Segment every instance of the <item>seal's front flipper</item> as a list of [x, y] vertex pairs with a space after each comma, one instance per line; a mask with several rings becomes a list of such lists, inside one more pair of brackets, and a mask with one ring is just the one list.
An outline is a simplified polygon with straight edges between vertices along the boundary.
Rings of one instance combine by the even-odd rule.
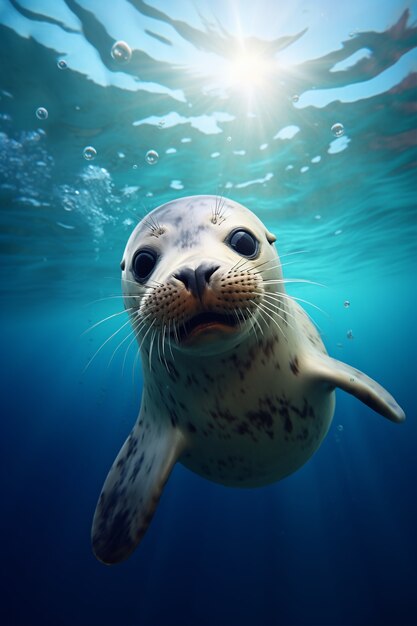
[[321, 380], [329, 384], [331, 388], [338, 387], [355, 396], [364, 403], [369, 406], [374, 410], [390, 420], [398, 423], [404, 421], [405, 415], [403, 411], [392, 396], [381, 386], [372, 379], [360, 371], [326, 355], [315, 353], [309, 355], [305, 360], [307, 368], [311, 375], [316, 380]]
[[93, 550], [98, 559], [108, 564], [116, 563], [128, 557], [145, 533], [154, 513], [165, 483], [173, 466], [183, 450], [183, 439], [178, 429], [168, 425], [157, 424], [141, 416], [119, 453], [105, 481], [95, 512], [92, 529], [92, 542]]

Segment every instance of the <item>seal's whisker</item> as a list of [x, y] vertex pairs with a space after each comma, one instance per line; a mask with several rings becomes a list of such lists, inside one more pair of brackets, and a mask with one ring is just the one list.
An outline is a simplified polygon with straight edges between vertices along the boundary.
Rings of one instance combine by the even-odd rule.
[[123, 310], [108, 316], [99, 321], [95, 323], [87, 329], [83, 331], [84, 332], [80, 335], [82, 336], [95, 328], [105, 322], [117, 316], [121, 315], [130, 311], [134, 309], [134, 307], [129, 307], [131, 308], [125, 309]]
[[178, 345], [180, 343], [180, 339], [179, 338], [177, 326], [175, 322], [175, 320], [173, 320], [173, 327], [174, 331], [175, 339]]
[[[259, 311], [266, 315], [277, 327], [287, 341], [288, 341], [286, 336], [283, 330], [274, 317], [270, 314], [266, 308], [264, 303], [258, 303]], [[285, 321], [283, 317], [278, 314], [274, 311], [275, 315], [276, 315]], [[266, 322], [266, 323], [268, 327], [268, 323]]]
[[254, 324], [254, 316], [253, 314], [247, 306], [246, 308], [247, 313], [248, 317], [247, 318], [250, 323], [255, 335], [257, 343], [258, 345], [260, 342], [260, 340], [257, 333], [256, 328]]
[[232, 312], [236, 318], [237, 319], [237, 323], [240, 325], [241, 325], [241, 321], [238, 314], [238, 309], [236, 308], [235, 307], [232, 311]]
[[219, 196], [218, 194], [215, 198], [215, 205], [213, 210], [212, 208], [212, 218], [211, 220], [213, 224], [219, 224], [223, 222], [226, 218], [224, 211], [225, 203], [226, 201], [222, 194]]
[[174, 362], [174, 356], [172, 351], [171, 334], [171, 319], [169, 319], [168, 322], [168, 328], [166, 341], [167, 341], [171, 356]]
[[[240, 326], [243, 326], [247, 320], [243, 311], [239, 308], [235, 309], [237, 311], [237, 315], [239, 322]], [[242, 319], [240, 321], [240, 315]]]
[[[157, 332], [157, 347], [158, 359], [160, 363], [162, 363], [161, 350], [161, 332]], [[162, 324], [163, 326], [163, 321]]]
[[[239, 265], [237, 269], [240, 271], [242, 271], [246, 264], [250, 263], [253, 260], [251, 259], [247, 259], [243, 258], [242, 261], [244, 261], [240, 264]], [[246, 268], [245, 272], [246, 271], [250, 271], [251, 268]]]
[[[276, 265], [268, 267], [261, 268], [265, 271], [270, 271], [276, 269], [282, 268], [292, 264], [296, 263], [296, 261], [290, 261], [287, 263], [282, 263], [284, 264], [278, 263], [280, 262], [275, 259], [274, 260], [276, 261]], [[261, 271], [259, 271], [258, 266], [251, 268], [249, 268], [245, 271], [252, 272], [253, 272], [259, 275], [262, 275]]]
[[330, 317], [330, 315], [325, 311], [313, 303], [300, 297], [290, 296], [285, 293], [282, 293], [279, 295], [289, 300], [294, 300], [302, 302], [309, 305], [313, 307], [319, 311], [323, 314], [328, 317]]
[[[148, 327], [144, 335], [143, 336], [139, 345], [139, 349], [141, 349], [144, 342], [148, 334], [152, 328], [155, 322], [156, 322], [156, 318], [154, 318], [152, 322]], [[141, 330], [144, 328], [140, 329]], [[148, 315], [147, 317], [149, 317]], [[144, 319], [143, 321], [145, 321]]]
[[[146, 290], [146, 287], [142, 285], [141, 285], [135, 281], [125, 278], [122, 277], [121, 280], [122, 282], [131, 284], [136, 285], [134, 286], [140, 290], [141, 288], [143, 294]], [[130, 293], [129, 296], [130, 298]]]
[[165, 228], [161, 225], [155, 217], [151, 215], [150, 215], [145, 219], [143, 220], [143, 224], [147, 227], [150, 232], [151, 236], [157, 237], [157, 238], [165, 232]]
[[123, 360], [122, 367], [122, 377], [124, 374], [125, 365], [128, 353], [131, 346], [137, 338], [136, 333], [138, 328], [142, 323], [139, 319], [138, 322], [134, 325], [133, 330], [134, 335], [132, 339], [129, 343], [126, 349]]
[[[266, 320], [264, 316], [264, 312], [260, 306], [258, 304], [257, 307], [258, 313], [261, 319], [264, 324], [266, 329], [268, 329], [269, 325], [268, 320]], [[254, 301], [253, 303], [255, 304]], [[282, 329], [281, 330], [283, 333]]]
[[[108, 296], [101, 298], [96, 299], [86, 304], [85, 306], [90, 306], [99, 302], [106, 301], [112, 299], [123, 299], [127, 297], [124, 295], [119, 295], [121, 294], [117, 295], [114, 295]], [[136, 295], [129, 295], [129, 298], [138, 298], [142, 296]]]
[[[153, 283], [157, 286], [163, 286], [163, 283], [157, 281], [152, 279], [147, 281], [147, 285], [141, 285], [137, 282], [126, 278], [121, 278], [122, 282], [124, 282], [129, 283], [135, 285], [137, 289], [142, 289], [142, 291], [141, 295], [142, 295], [150, 288], [154, 288], [149, 284]], [[130, 295], [129, 293], [129, 297], [133, 297]]]
[[[152, 369], [151, 363], [153, 347], [155, 338], [157, 333], [157, 331], [154, 327], [151, 337], [149, 351], [149, 357], [148, 362], [149, 360], [149, 367], [151, 371]], [[159, 341], [158, 343], [158, 349], [159, 347]]]
[[[132, 369], [132, 382], [134, 383], [135, 370], [142, 346], [146, 337], [156, 321], [156, 317], [154, 319], [147, 329], [138, 346]], [[143, 321], [146, 319], [145, 317]]]
[[259, 328], [260, 331], [262, 336], [264, 336], [264, 333], [262, 327], [257, 318], [255, 314], [253, 312], [252, 317], [253, 321], [256, 323]]
[[[274, 303], [270, 302], [266, 303], [267, 302], [262, 302], [262, 306], [272, 313], [276, 314], [279, 318], [283, 320], [284, 324], [290, 327], [292, 331], [296, 328], [290, 324], [287, 318], [287, 316], [289, 316], [296, 320], [295, 316], [284, 310], [280, 308]], [[282, 315], [278, 312], [281, 312], [285, 315]]]
[[170, 372], [166, 359], [165, 352], [165, 338], [166, 328], [165, 317], [162, 323], [162, 332], [163, 333], [159, 332], [158, 337], [158, 350], [159, 360], [165, 367], [169, 374]]
[[[275, 307], [286, 315], [288, 315], [294, 319], [296, 319], [296, 316], [292, 313], [289, 312], [285, 306], [285, 303], [275, 294], [269, 294], [268, 292], [264, 292], [263, 294], [256, 292], [259, 295], [263, 295], [263, 297], [268, 298], [268, 302], [270, 305]], [[279, 307], [277, 303], [281, 304], [282, 306], [283, 307]]]
[[300, 251], [295, 251], [283, 254], [280, 254], [280, 259], [290, 256], [300, 254], [308, 253], [310, 251], [308, 250], [298, 250]]
[[245, 259], [241, 258], [239, 258], [237, 262], [230, 268], [228, 272], [229, 274], [234, 271], [236, 271], [239, 267], [239, 265], [245, 262]]
[[312, 281], [305, 279], [294, 279], [285, 278], [281, 279], [268, 279], [264, 281], [264, 284], [279, 284], [298, 283], [302, 283], [309, 284], [317, 286], [326, 287], [324, 284]]
[[108, 363], [107, 368], [109, 368], [111, 364], [116, 353], [123, 344], [124, 343], [134, 334], [135, 330], [135, 328], [133, 328], [123, 340], [117, 345], [112, 354]]
[[130, 322], [130, 318], [128, 320], [102, 343], [88, 362], [83, 371], [83, 373], [87, 370], [91, 363], [98, 354], [107, 343], [126, 326]]
[[171, 373], [168, 364], [165, 353], [165, 339], [167, 325], [164, 322], [162, 336], [161, 336], [162, 356], [164, 364], [166, 369], [169, 374]]
[[[276, 267], [283, 267], [284, 265], [288, 265], [292, 263], [296, 263], [298, 261], [291, 261], [285, 264], [282, 264], [278, 258], [274, 257], [274, 258], [264, 261], [260, 263], [254, 263], [251, 269], [251, 271], [258, 268], [263, 267], [266, 269], [273, 269]], [[271, 267], [264, 267], [269, 264], [272, 264], [275, 263], [275, 265]]]
[[[276, 294], [271, 294], [267, 292], [263, 292], [263, 296], [267, 298], [271, 301], [278, 302], [284, 306], [284, 302], [281, 300], [287, 300], [290, 302], [294, 299], [302, 301], [307, 303], [317, 309], [321, 312], [329, 317], [324, 311], [312, 303], [302, 299], [298, 298], [291, 297], [284, 293]], [[304, 311], [311, 321], [316, 327], [320, 327], [318, 325], [308, 312], [304, 310]], [[285, 310], [285, 313], [296, 319], [295, 315], [291, 314], [288, 310]], [[284, 312], [284, 309], [278, 309]]]

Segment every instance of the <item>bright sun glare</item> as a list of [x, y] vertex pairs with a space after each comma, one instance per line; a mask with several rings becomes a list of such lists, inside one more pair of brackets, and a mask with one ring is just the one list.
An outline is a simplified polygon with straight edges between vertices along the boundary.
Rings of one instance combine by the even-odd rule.
[[250, 94], [257, 90], [263, 90], [267, 85], [273, 68], [272, 63], [263, 56], [254, 52], [243, 50], [240, 51], [229, 60], [224, 61], [218, 77], [224, 87]]

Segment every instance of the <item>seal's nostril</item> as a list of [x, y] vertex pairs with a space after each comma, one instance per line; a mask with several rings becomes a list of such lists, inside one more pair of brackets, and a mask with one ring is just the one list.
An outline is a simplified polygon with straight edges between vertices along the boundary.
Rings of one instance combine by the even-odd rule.
[[186, 289], [190, 291], [194, 291], [195, 279], [195, 273], [193, 269], [189, 268], [182, 268], [178, 272], [174, 274], [174, 279], [175, 278], [183, 283]]
[[213, 266], [206, 268], [205, 267], [204, 276], [207, 285], [210, 281], [211, 276], [215, 273], [220, 266], [218, 265], [213, 265]]

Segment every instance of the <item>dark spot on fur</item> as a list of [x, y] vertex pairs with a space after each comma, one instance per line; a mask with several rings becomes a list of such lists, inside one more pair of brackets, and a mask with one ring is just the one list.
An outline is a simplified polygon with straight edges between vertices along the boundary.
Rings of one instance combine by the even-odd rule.
[[284, 425], [285, 431], [289, 433], [291, 433], [293, 429], [293, 425], [290, 418], [288, 416], [285, 420]]
[[174, 428], [176, 428], [177, 425], [179, 420], [176, 412], [173, 408], [170, 412], [170, 417], [171, 423]]
[[294, 375], [298, 375], [300, 370], [299, 369], [298, 357], [295, 357], [294, 359], [290, 361], [289, 365], [291, 370]]
[[129, 477], [129, 482], [132, 483], [136, 480], [138, 473], [139, 473], [143, 463], [145, 455], [144, 451], [139, 459], [135, 462], [134, 466], [131, 473]]
[[257, 411], [250, 411], [245, 414], [251, 424], [259, 431], [263, 431], [272, 439], [274, 438], [273, 425], [273, 420], [271, 415], [269, 412], [262, 410]]
[[268, 359], [274, 354], [276, 341], [272, 338], [271, 338], [264, 341], [263, 341], [261, 345], [263, 353], [267, 359]]
[[132, 434], [130, 434], [127, 441], [127, 445], [126, 458], [127, 460], [130, 456], [134, 455], [137, 449], [137, 438]]
[[169, 361], [167, 362], [168, 368], [169, 377], [176, 382], [179, 380], [180, 380], [180, 374], [175, 366], [172, 362], [173, 361]]

